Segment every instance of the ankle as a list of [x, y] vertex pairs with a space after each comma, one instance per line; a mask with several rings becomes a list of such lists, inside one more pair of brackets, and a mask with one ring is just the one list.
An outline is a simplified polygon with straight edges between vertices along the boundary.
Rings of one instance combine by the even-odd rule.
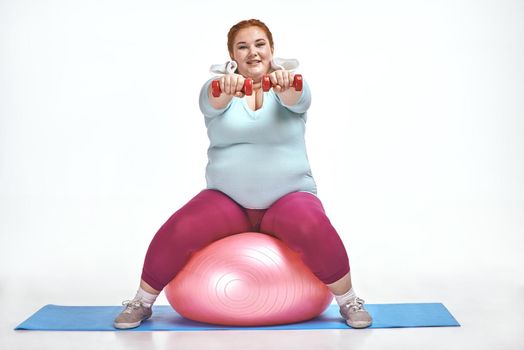
[[139, 287], [146, 292], [155, 295], [159, 295], [161, 291], [156, 290], [143, 280], [140, 281], [140, 285]]
[[341, 306], [345, 305], [351, 302], [357, 298], [356, 294], [353, 289], [354, 288], [350, 288], [346, 293], [339, 295], [335, 295], [335, 299], [336, 299], [338, 305]]
[[149, 293], [140, 287], [137, 292], [135, 298], [136, 299], [140, 301], [143, 305], [147, 307], [151, 307], [154, 303], [156, 300], [158, 296], [158, 294]]

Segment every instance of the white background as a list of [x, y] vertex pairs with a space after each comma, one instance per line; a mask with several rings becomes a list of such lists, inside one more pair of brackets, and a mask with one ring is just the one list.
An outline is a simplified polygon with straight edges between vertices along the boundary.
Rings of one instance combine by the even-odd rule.
[[[522, 252], [524, 245], [524, 1], [307, 1], [57, 1], [28, 1], [0, 0], [0, 281], [1, 347], [12, 348], [119, 348], [150, 347], [201, 348], [213, 342], [216, 348], [343, 348], [435, 348], [516, 349], [524, 347], [524, 281]], [[175, 211], [205, 186], [204, 171], [208, 141], [198, 102], [199, 87], [209, 78], [208, 67], [227, 60], [226, 36], [230, 26], [247, 17], [262, 19], [273, 32], [276, 57], [297, 58], [314, 94], [306, 134], [309, 157], [322, 201], [349, 252], [355, 289], [368, 303], [443, 302], [463, 325], [459, 328], [351, 331], [150, 333], [146, 334], [13, 332], [14, 327], [43, 305], [115, 305], [135, 294], [146, 248], [158, 228]]]

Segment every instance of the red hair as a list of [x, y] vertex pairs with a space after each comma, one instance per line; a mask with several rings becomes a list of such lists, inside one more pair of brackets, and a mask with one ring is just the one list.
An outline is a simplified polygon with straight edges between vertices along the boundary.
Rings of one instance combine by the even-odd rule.
[[261, 28], [265, 33], [269, 41], [270, 47], [273, 52], [274, 46], [272, 34], [268, 27], [264, 23], [257, 19], [250, 19], [248, 20], [244, 20], [238, 23], [231, 27], [227, 35], [228, 39], [227, 44], [229, 53], [232, 58], [233, 54], [233, 50], [234, 40], [238, 32], [242, 29], [254, 26]]

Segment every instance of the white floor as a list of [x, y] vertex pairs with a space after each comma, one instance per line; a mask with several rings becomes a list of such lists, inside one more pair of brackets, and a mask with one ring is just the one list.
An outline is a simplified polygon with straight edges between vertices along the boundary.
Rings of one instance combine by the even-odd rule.
[[[367, 243], [366, 239], [353, 249], [353, 277], [356, 289], [368, 303], [409, 302], [443, 302], [461, 324], [462, 327], [401, 329], [269, 331], [145, 332], [122, 333], [114, 332], [52, 332], [14, 331], [13, 328], [42, 306], [50, 303], [68, 305], [115, 305], [132, 294], [140, 261], [126, 272], [108, 260], [105, 269], [103, 259], [111, 259], [112, 254], [105, 257], [107, 247], [100, 251], [100, 256], [90, 258], [79, 264], [78, 258], [66, 262], [59, 241], [53, 239], [42, 241], [35, 237], [34, 242], [38, 247], [29, 248], [34, 264], [30, 269], [23, 249], [16, 246], [16, 238], [11, 239], [11, 245], [21, 256], [18, 272], [10, 274], [7, 268], [2, 270], [3, 280], [0, 297], [2, 308], [0, 343], [2, 349], [200, 349], [264, 349], [273, 348], [296, 349], [491, 349], [522, 349], [524, 345], [524, 280], [521, 270], [524, 260], [521, 256], [523, 242], [521, 208], [481, 208], [443, 209], [439, 212], [434, 210], [418, 219], [418, 228], [432, 232], [430, 224], [438, 225], [434, 218], [442, 218], [441, 227], [432, 227], [437, 230], [442, 229], [441, 239], [426, 238], [417, 241], [413, 231], [407, 227], [395, 234], [397, 243], [388, 250], [380, 246], [391, 243]], [[96, 281], [106, 284], [103, 291], [92, 287]], [[116, 254], [123, 254], [126, 250], [124, 242]], [[81, 243], [84, 248], [90, 246], [89, 238]], [[373, 249], [378, 255], [372, 258], [362, 252], [373, 254]], [[158, 304], [167, 303], [162, 295]], [[74, 225], [76, 219], [72, 216], [69, 224]], [[18, 222], [15, 214], [10, 220]], [[10, 253], [3, 249], [5, 258]]]
[[[417, 293], [412, 293], [411, 301], [443, 301], [463, 327], [433, 328], [349, 330], [260, 331], [162, 332], [56, 332], [12, 331], [14, 327], [41, 306], [56, 298], [28, 298], [32, 293], [21, 291], [16, 295], [13, 288], [7, 293], [2, 293], [2, 304], [6, 312], [2, 318], [1, 327], [0, 344], [2, 349], [166, 349], [267, 349], [272, 348], [295, 349], [476, 349], [522, 349], [524, 345], [524, 287], [508, 274], [487, 268], [487, 264], [473, 271], [467, 272], [468, 278], [457, 273], [435, 278], [443, 284], [442, 292], [434, 293], [430, 282], [424, 287], [417, 287]], [[370, 302], [379, 302], [383, 301], [370, 298]], [[390, 302], [394, 302], [396, 296], [392, 295]], [[424, 295], [433, 295], [433, 298], [425, 298]], [[414, 285], [406, 284], [407, 289]]]
[[[0, 349], [311, 349], [524, 350], [524, 97], [524, 4], [523, 0], [359, 1], [281, 1], [247, 2], [242, 0], [204, 1], [39, 1], [1, 0], [0, 13]], [[272, 27], [277, 57], [298, 57], [313, 91], [313, 103], [308, 113], [306, 138], [308, 155], [325, 209], [348, 249], [356, 292], [368, 303], [443, 302], [463, 327], [445, 328], [291, 331], [139, 332], [32, 332], [12, 330], [45, 304], [80, 305], [117, 305], [135, 294], [144, 254], [152, 235], [172, 213], [205, 186], [204, 171], [208, 141], [197, 97], [210, 65], [228, 60], [225, 38], [228, 28], [239, 20], [256, 16]]]

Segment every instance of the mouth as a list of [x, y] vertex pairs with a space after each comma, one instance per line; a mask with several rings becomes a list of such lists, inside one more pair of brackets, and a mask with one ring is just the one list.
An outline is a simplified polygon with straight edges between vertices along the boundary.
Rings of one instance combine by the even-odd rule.
[[260, 61], [262, 60], [252, 60], [245, 62], [249, 65], [256, 65], [262, 62]]

